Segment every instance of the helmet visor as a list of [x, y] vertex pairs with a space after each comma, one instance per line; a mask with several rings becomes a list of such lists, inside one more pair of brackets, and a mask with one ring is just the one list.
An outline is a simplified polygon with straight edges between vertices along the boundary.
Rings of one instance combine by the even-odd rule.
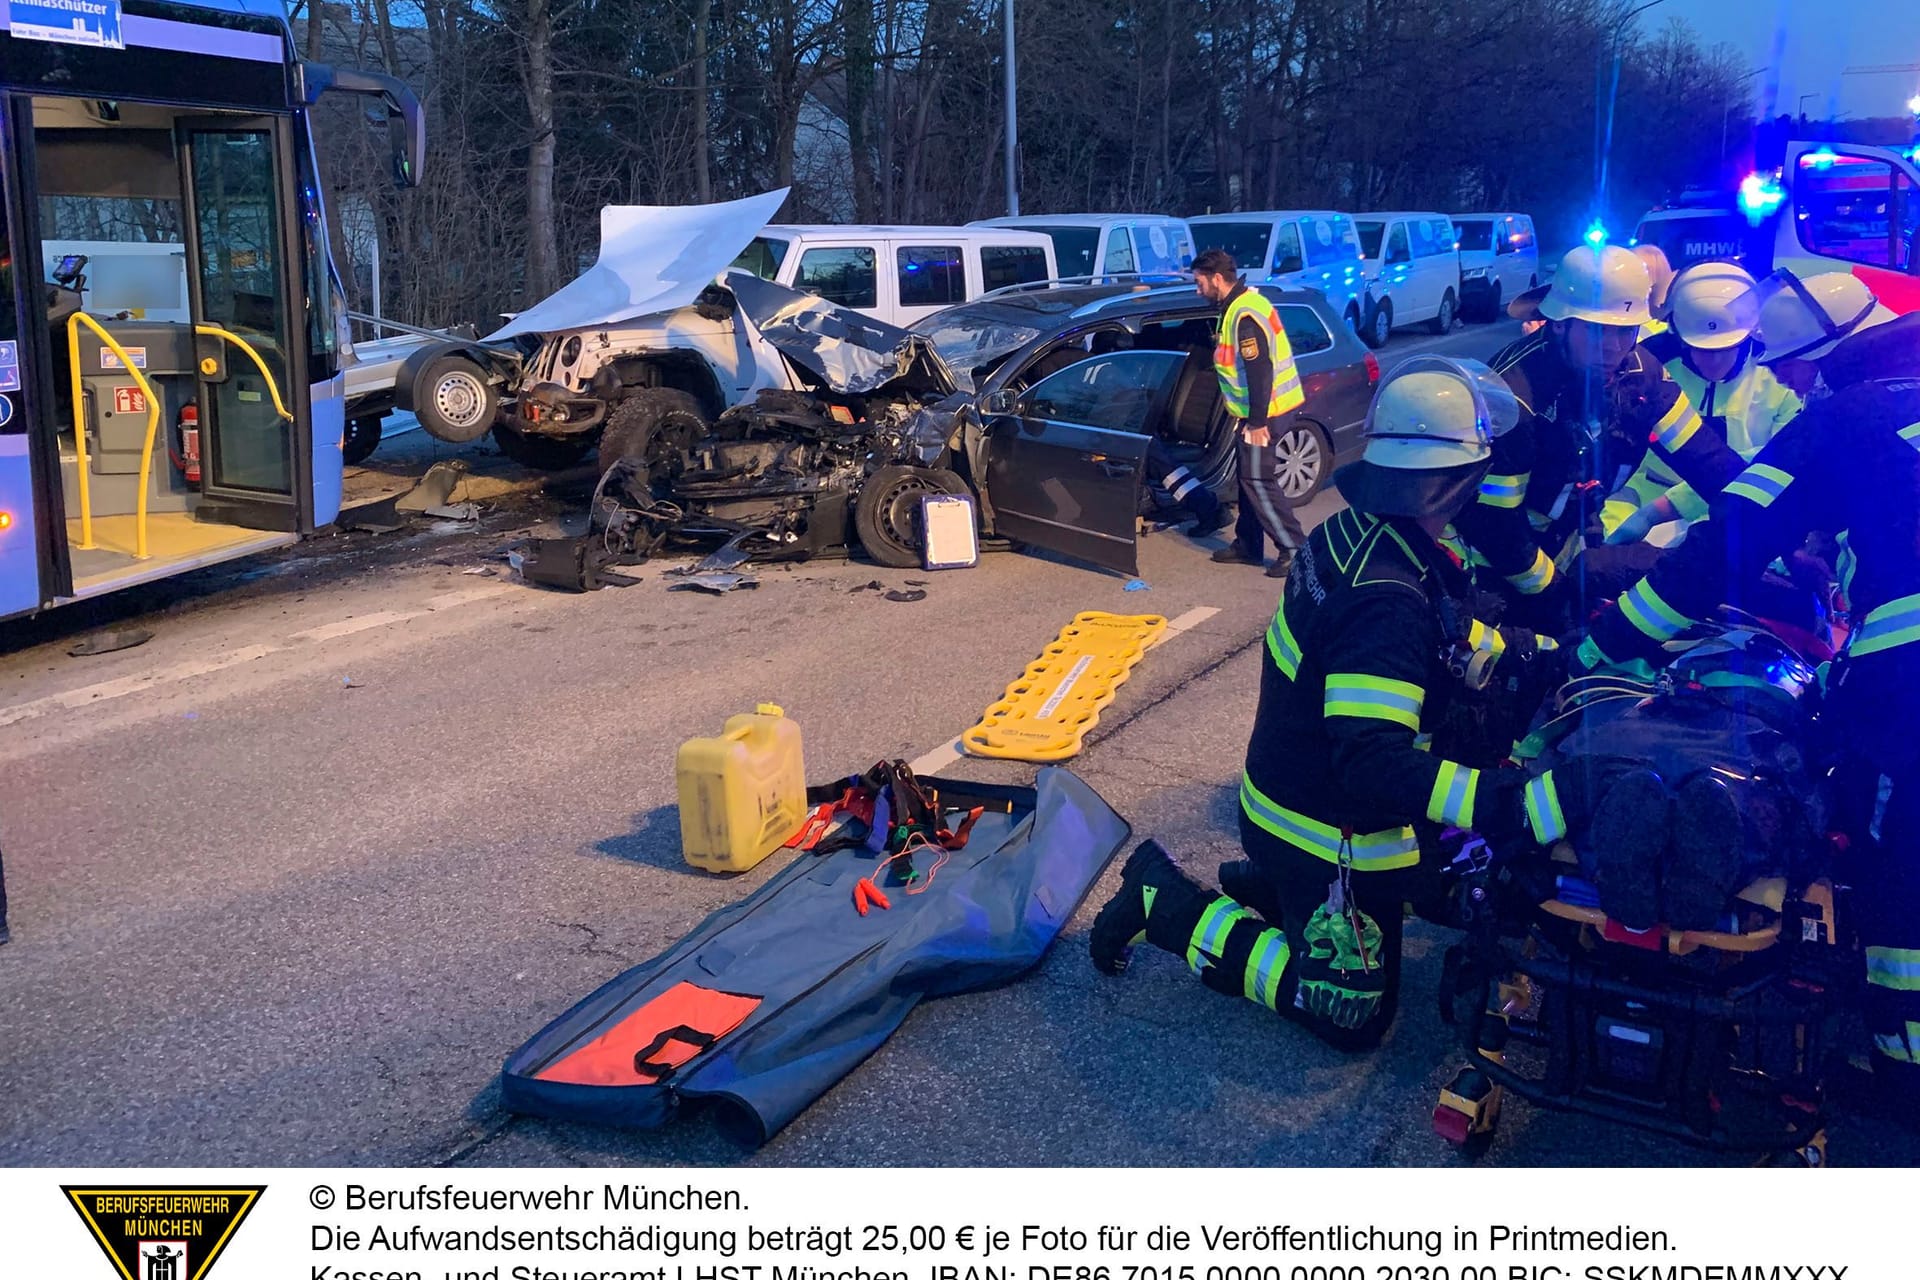
[[1442, 375], [1459, 383], [1469, 394], [1474, 420], [1474, 433], [1481, 445], [1490, 445], [1493, 440], [1515, 428], [1521, 418], [1519, 402], [1503, 378], [1483, 362], [1475, 359], [1420, 354], [1400, 362], [1377, 389], [1369, 407], [1364, 434], [1368, 440], [1409, 440], [1432, 442], [1434, 434], [1411, 430], [1406, 423], [1380, 413], [1381, 405], [1394, 403], [1387, 390], [1400, 380], [1419, 375]]

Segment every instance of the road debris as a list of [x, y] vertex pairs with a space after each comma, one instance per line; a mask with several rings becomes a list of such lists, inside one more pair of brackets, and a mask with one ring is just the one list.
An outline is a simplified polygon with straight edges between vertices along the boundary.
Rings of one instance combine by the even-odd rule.
[[742, 589], [756, 589], [760, 583], [756, 577], [737, 573], [720, 572], [688, 575], [669, 585], [669, 590], [694, 590], [714, 594], [723, 594]]
[[142, 628], [120, 628], [94, 633], [83, 638], [67, 650], [69, 656], [78, 657], [95, 656], [137, 647], [152, 639], [153, 632]]

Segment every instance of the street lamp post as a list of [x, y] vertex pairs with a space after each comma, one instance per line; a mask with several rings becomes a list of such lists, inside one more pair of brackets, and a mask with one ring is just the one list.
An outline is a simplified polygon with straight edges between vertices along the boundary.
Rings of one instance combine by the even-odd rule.
[[1004, 0], [1005, 121], [1004, 129], [1005, 163], [1005, 181], [1009, 216], [1019, 216], [1018, 167], [1018, 144], [1017, 133], [1014, 0]]

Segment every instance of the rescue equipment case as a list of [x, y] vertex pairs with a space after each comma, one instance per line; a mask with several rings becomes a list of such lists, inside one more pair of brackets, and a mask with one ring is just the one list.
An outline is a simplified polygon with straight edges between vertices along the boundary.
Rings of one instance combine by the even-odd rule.
[[983, 808], [965, 843], [913, 885], [889, 892], [891, 908], [855, 914], [852, 886], [877, 868], [872, 850], [845, 844], [826, 854], [801, 853], [745, 900], [716, 912], [663, 954], [611, 980], [544, 1028], [507, 1059], [502, 1075], [503, 1103], [512, 1111], [573, 1121], [648, 1128], [664, 1125], [685, 1103], [715, 1102], [723, 1127], [753, 1142], [765, 1142], [885, 1042], [921, 1001], [1008, 984], [1035, 967], [1129, 834], [1128, 825], [1085, 783], [1064, 769], [1048, 768], [1030, 789], [932, 779], [943, 808]]

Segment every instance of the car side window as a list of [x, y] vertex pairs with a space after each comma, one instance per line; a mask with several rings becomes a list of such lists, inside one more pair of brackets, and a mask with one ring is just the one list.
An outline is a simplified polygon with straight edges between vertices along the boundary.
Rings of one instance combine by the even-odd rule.
[[1400, 263], [1410, 261], [1411, 257], [1407, 231], [1405, 223], [1395, 223], [1389, 235], [1384, 261], [1388, 263]]
[[898, 297], [900, 306], [946, 306], [966, 301], [965, 271], [960, 246], [906, 246], [896, 249], [898, 277]]
[[1039, 381], [1023, 396], [1023, 412], [1048, 420], [1145, 435], [1152, 430], [1152, 416], [1186, 363], [1185, 351], [1133, 350], [1112, 352], [1082, 360]]
[[989, 291], [1014, 285], [1042, 281], [1049, 277], [1044, 249], [1031, 246], [985, 246], [980, 249], [984, 290]]
[[1127, 229], [1122, 226], [1116, 226], [1109, 232], [1103, 268], [1105, 272], [1128, 273], [1135, 271], [1135, 259]]
[[1818, 254], [1843, 261], [1905, 270], [1913, 259], [1916, 231], [1920, 226], [1920, 193], [1905, 172], [1884, 161], [1821, 152], [1800, 156], [1795, 191], [1796, 223], [1802, 245]]
[[1334, 344], [1332, 335], [1310, 307], [1283, 304], [1275, 308], [1294, 356], [1314, 353], [1331, 349]]
[[1276, 227], [1271, 271], [1279, 273], [1297, 272], [1304, 269], [1303, 249], [1298, 224], [1286, 221]]
[[802, 255], [796, 275], [794, 288], [815, 294], [832, 303], [853, 308], [877, 308], [877, 253], [872, 247], [809, 248]]

